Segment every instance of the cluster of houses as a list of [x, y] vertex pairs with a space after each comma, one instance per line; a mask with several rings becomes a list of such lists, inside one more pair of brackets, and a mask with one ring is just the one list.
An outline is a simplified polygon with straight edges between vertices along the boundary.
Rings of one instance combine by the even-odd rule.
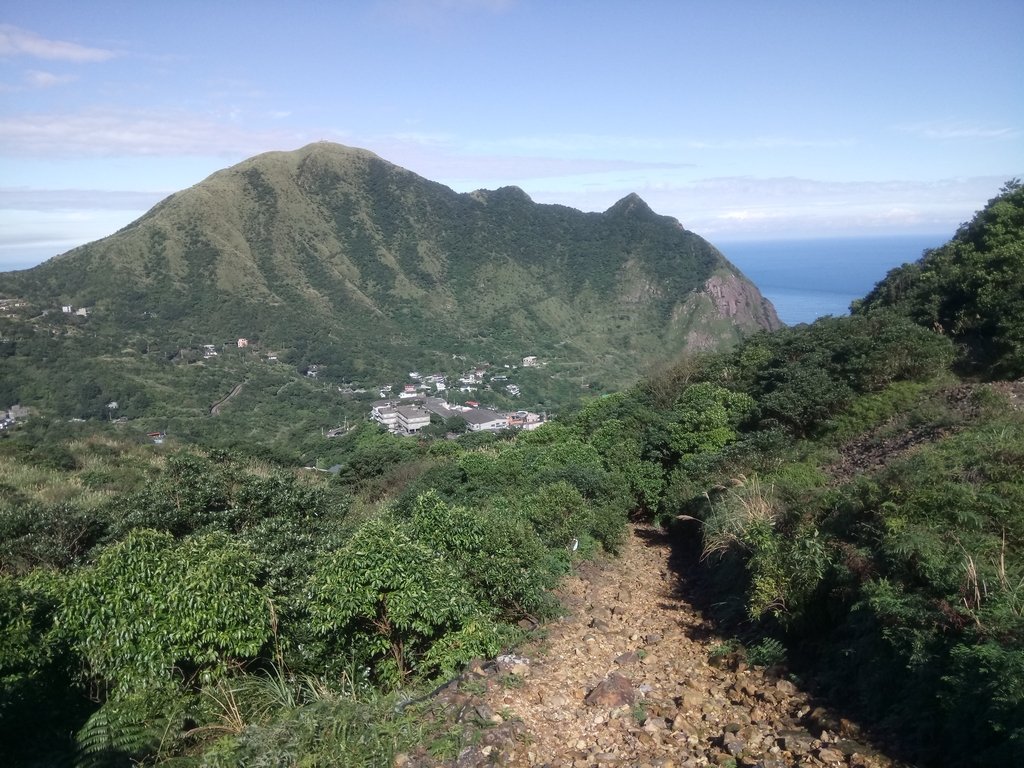
[[420, 397], [414, 402], [399, 403], [393, 400], [377, 401], [372, 408], [370, 417], [393, 434], [406, 436], [415, 435], [430, 424], [431, 413], [445, 420], [458, 416], [463, 418], [469, 431], [499, 431], [507, 429], [535, 429], [547, 422], [544, 415], [523, 410], [507, 413], [481, 407], [471, 400], [465, 405], [451, 405], [439, 397]]
[[12, 317], [18, 314], [28, 306], [28, 302], [20, 298], [0, 298], [0, 316]]
[[[473, 393], [483, 388], [489, 389], [500, 388], [510, 397], [519, 397], [522, 391], [517, 384], [508, 382], [508, 375], [503, 373], [494, 374], [489, 376], [486, 368], [477, 367], [465, 372], [455, 381], [450, 384], [447, 377], [443, 374], [424, 375], [417, 371], [409, 372], [410, 383], [403, 385], [401, 391], [397, 391], [394, 385], [386, 384], [379, 387], [378, 396], [383, 399], [396, 397], [400, 400], [422, 398], [432, 393], [438, 394], [456, 389], [463, 394]], [[539, 365], [538, 358], [534, 356], [527, 356], [522, 359], [523, 367], [534, 367]]]
[[19, 405], [14, 405], [0, 412], [0, 431], [13, 427], [17, 422], [28, 418], [30, 414], [29, 408]]
[[[213, 344], [205, 344], [203, 347], [203, 355], [204, 359], [210, 359], [218, 356], [217, 345]], [[238, 338], [236, 342], [230, 341], [226, 342], [221, 346], [225, 347], [236, 346], [240, 349], [249, 347], [249, 340], [246, 338]]]
[[[417, 371], [409, 372], [410, 383], [403, 385], [400, 391], [391, 383], [380, 387], [378, 393], [381, 399], [373, 405], [370, 417], [395, 435], [414, 435], [430, 424], [431, 413], [445, 420], [462, 416], [469, 431], [498, 431], [506, 429], [534, 429], [546, 422], [545, 416], [524, 410], [502, 412], [482, 407], [476, 400], [466, 400], [464, 405], [451, 404], [441, 397], [456, 389], [463, 394], [472, 393], [483, 387], [490, 389], [501, 387], [509, 397], [518, 397], [521, 393], [519, 386], [508, 382], [508, 374], [500, 373], [488, 376], [487, 368], [472, 368], [450, 384], [446, 376], [442, 374], [424, 375]], [[539, 365], [536, 355], [522, 358], [523, 367], [531, 367]]]

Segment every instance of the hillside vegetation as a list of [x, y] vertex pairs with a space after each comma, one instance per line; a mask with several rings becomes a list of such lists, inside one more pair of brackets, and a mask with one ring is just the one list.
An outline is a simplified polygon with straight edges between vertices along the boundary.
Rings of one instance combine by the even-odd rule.
[[[121, 231], [22, 272], [0, 274], [0, 297], [23, 302], [16, 311], [0, 313], [0, 351], [11, 374], [4, 377], [0, 405], [18, 402], [67, 417], [93, 416], [92, 399], [131, 403], [130, 411], [164, 419], [190, 391], [175, 384], [189, 375], [164, 375], [172, 363], [201, 362], [205, 344], [222, 350], [247, 338], [252, 360], [271, 355], [300, 373], [316, 365], [323, 379], [372, 387], [413, 370], [445, 369], [456, 358], [499, 365], [537, 354], [558, 367], [553, 373], [609, 391], [634, 383], [645, 370], [692, 349], [728, 345], [746, 333], [780, 325], [770, 304], [714, 247], [669, 217], [657, 215], [634, 194], [602, 213], [584, 213], [564, 206], [536, 204], [516, 188], [460, 194], [361, 150], [320, 142], [296, 151], [259, 155], [173, 195]], [[54, 398], [53, 376], [71, 376], [98, 391]], [[240, 362], [225, 393], [248, 373]], [[566, 397], [552, 386], [538, 397]], [[88, 315], [63, 315], [62, 306]]]
[[[551, 586], [581, 558], [616, 547], [630, 515], [660, 521], [674, 530], [680, 547], [700, 550], [708, 611], [746, 647], [750, 663], [775, 665], [925, 765], [1015, 765], [1024, 755], [1024, 395], [1011, 346], [1020, 338], [1020, 270], [991, 268], [1020, 256], [1024, 199], [1012, 183], [947, 245], [902, 271], [925, 285], [956, 273], [957, 302], [934, 290], [935, 307], [987, 307], [958, 327], [920, 314], [925, 289], [885, 292], [890, 276], [849, 316], [752, 336], [730, 351], [694, 356], [622, 393], [592, 399], [557, 422], [519, 436], [474, 434], [454, 440], [404, 441], [363, 425], [331, 445], [337, 474], [291, 469], [264, 458], [176, 444], [140, 446], [86, 424], [82, 435], [33, 433], [31, 423], [0, 442], [0, 740], [22, 764], [126, 764], [133, 759], [168, 765], [308, 764], [387, 765], [395, 753], [421, 743], [439, 758], [452, 759], [462, 747], [419, 695], [472, 659], [514, 646], [526, 626], [554, 614]], [[981, 343], [990, 328], [998, 329], [999, 345]]]

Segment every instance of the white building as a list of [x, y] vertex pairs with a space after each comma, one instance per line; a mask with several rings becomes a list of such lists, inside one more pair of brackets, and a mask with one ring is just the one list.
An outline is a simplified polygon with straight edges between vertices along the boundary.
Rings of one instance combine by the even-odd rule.
[[468, 429], [472, 431], [497, 431], [505, 429], [509, 426], [508, 417], [499, 413], [485, 409], [474, 409], [464, 413], [463, 416], [466, 422]]
[[390, 432], [396, 431], [398, 419], [398, 413], [397, 409], [389, 404], [381, 404], [373, 407], [371, 411], [371, 419], [377, 422], [386, 428]]
[[414, 435], [430, 424], [430, 414], [423, 407], [412, 405], [392, 405], [388, 403], [381, 403], [374, 406], [371, 411], [371, 419], [380, 424], [393, 434], [400, 435]]
[[522, 363], [523, 367], [535, 367], [539, 365], [537, 356], [526, 356], [522, 358]]
[[396, 406], [398, 433], [409, 435], [418, 433], [419, 431], [430, 424], [430, 415], [424, 408], [417, 406]]

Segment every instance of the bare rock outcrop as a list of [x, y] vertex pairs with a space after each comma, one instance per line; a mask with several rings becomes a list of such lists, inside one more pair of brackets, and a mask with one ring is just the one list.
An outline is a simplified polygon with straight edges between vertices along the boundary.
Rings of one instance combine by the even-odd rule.
[[705, 282], [702, 293], [710, 297], [719, 317], [730, 319], [745, 328], [771, 331], [783, 327], [774, 307], [751, 282], [734, 273], [713, 275]]

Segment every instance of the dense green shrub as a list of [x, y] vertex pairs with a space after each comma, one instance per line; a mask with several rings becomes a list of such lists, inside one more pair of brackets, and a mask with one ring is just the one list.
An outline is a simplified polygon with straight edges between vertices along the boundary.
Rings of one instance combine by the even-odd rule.
[[455, 567], [426, 543], [416, 539], [406, 523], [384, 514], [367, 520], [342, 549], [321, 557], [310, 584], [309, 616], [314, 633], [322, 639], [322, 662], [329, 669], [352, 648], [371, 667], [380, 681], [391, 686], [402, 684], [411, 673], [431, 674], [440, 670], [443, 661], [427, 655], [432, 645], [449, 633], [457, 633], [487, 618]]
[[169, 534], [138, 529], [102, 553], [96, 564], [73, 574], [58, 615], [63, 632], [83, 658], [89, 675], [103, 682], [115, 694], [147, 687], [155, 681], [177, 680], [187, 685], [226, 674], [236, 663], [257, 656], [272, 639], [270, 606], [267, 596], [256, 580], [256, 565], [248, 549], [222, 534], [199, 535], [176, 542]]

